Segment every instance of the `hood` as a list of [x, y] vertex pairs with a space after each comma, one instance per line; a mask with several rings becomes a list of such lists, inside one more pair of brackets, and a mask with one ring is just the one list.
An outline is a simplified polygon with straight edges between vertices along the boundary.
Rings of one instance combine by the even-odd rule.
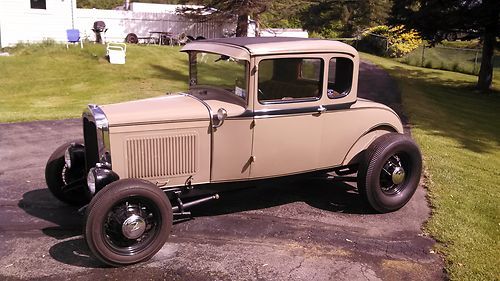
[[125, 125], [137, 124], [158, 123], [176, 121], [203, 120], [209, 120], [210, 114], [207, 108], [203, 103], [196, 99], [183, 94], [173, 94], [171, 95], [139, 100], [101, 106], [108, 120], [110, 127]]

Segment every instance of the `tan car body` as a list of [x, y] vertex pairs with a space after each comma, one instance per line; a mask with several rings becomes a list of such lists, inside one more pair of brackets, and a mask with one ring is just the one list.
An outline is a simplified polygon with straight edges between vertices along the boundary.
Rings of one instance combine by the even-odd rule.
[[[329, 169], [356, 164], [360, 154], [378, 137], [389, 132], [404, 133], [401, 121], [395, 112], [386, 106], [357, 97], [359, 58], [357, 51], [348, 45], [334, 41], [294, 39], [280, 41], [247, 39], [246, 44], [234, 44], [224, 40], [206, 40], [188, 44], [181, 50], [186, 52], [201, 51], [225, 55], [248, 61], [249, 67], [247, 91], [248, 97], [246, 102], [215, 89], [203, 94], [192, 91], [148, 99], [101, 106], [109, 124], [109, 146], [113, 171], [123, 178], [142, 178], [165, 187], [183, 186], [189, 181], [192, 185], [210, 183], [242, 181], [284, 176]], [[259, 62], [265, 58], [319, 58], [326, 61], [333, 57], [349, 58], [353, 63], [353, 76], [349, 94], [343, 98], [331, 99], [326, 95], [327, 79], [323, 81], [321, 97], [317, 100], [305, 102], [262, 104], [257, 100], [257, 79]], [[227, 117], [220, 127], [214, 128], [215, 116], [220, 108], [226, 109]], [[328, 68], [324, 67], [323, 77], [328, 77]]]
[[373, 210], [383, 213], [398, 210], [409, 201], [417, 188], [421, 173], [421, 154], [417, 145], [403, 131], [401, 121], [395, 112], [386, 106], [357, 97], [359, 55], [352, 47], [335, 41], [292, 38], [227, 38], [197, 41], [183, 47], [189, 58], [189, 89], [185, 92], [147, 99], [101, 106], [89, 105], [82, 118], [84, 143], [78, 140], [63, 144], [53, 152], [46, 164], [45, 175], [48, 188], [57, 199], [72, 205], [81, 206], [85, 212], [84, 237], [91, 252], [100, 260], [112, 266], [128, 265], [149, 259], [159, 251], [168, 238], [174, 220], [191, 219], [190, 208], [218, 198], [224, 190], [254, 185], [257, 180], [312, 173], [329, 172], [338, 180], [357, 182], [358, 192]]

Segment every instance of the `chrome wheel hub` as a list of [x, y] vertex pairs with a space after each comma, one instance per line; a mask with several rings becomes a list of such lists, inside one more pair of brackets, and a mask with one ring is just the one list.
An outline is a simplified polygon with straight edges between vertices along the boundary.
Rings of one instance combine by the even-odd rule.
[[392, 182], [395, 184], [400, 184], [404, 181], [405, 177], [405, 172], [403, 168], [401, 167], [395, 167], [392, 173]]
[[399, 155], [393, 155], [387, 160], [382, 169], [380, 177], [380, 187], [384, 193], [391, 195], [397, 194], [402, 191], [405, 187], [404, 183], [406, 179], [406, 172], [403, 165], [402, 166], [402, 161]]
[[122, 232], [125, 237], [129, 239], [136, 239], [142, 236], [144, 233], [146, 229], [146, 222], [141, 216], [134, 214], [130, 216], [123, 222], [122, 227]]

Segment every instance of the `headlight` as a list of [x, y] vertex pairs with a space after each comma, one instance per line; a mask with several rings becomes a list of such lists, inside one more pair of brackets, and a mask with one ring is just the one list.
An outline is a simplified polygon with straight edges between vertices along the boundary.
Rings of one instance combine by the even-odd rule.
[[103, 167], [94, 167], [90, 169], [87, 175], [87, 184], [89, 191], [90, 195], [93, 196], [107, 185], [119, 179], [119, 177], [116, 173], [109, 169]]
[[87, 185], [89, 189], [90, 193], [93, 196], [95, 194], [96, 188], [96, 181], [95, 168], [91, 168], [88, 173], [87, 176]]
[[67, 148], [64, 153], [64, 160], [67, 168], [71, 168], [71, 154], [69, 150], [70, 150], [71, 146]]

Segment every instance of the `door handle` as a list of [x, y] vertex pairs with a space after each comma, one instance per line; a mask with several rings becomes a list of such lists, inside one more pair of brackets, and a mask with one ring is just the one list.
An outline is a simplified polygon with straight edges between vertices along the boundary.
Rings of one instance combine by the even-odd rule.
[[319, 114], [320, 113], [321, 114], [327, 111], [327, 108], [323, 107], [325, 106], [320, 105], [317, 110]]

